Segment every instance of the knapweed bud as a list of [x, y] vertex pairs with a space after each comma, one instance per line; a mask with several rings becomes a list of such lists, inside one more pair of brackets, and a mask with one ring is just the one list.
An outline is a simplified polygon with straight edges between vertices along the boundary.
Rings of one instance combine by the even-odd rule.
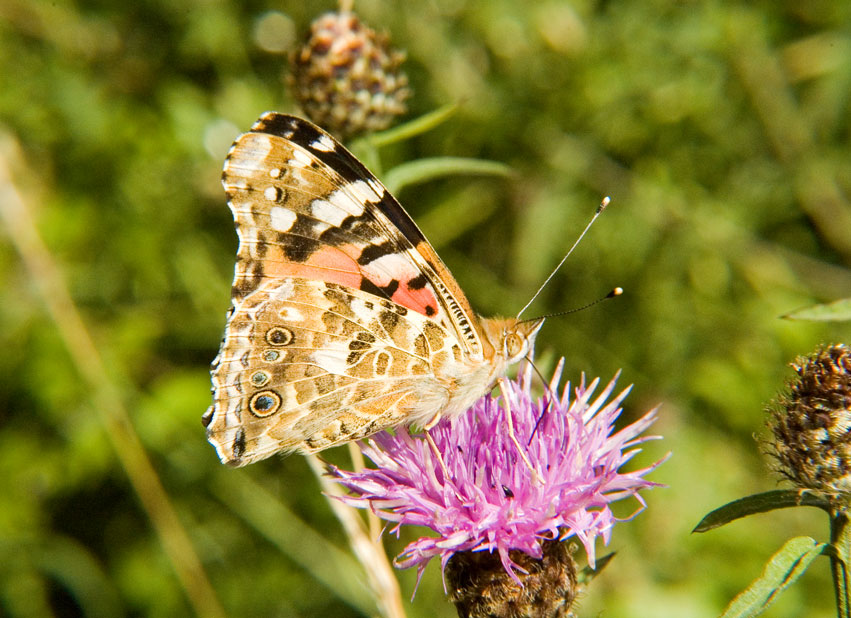
[[774, 435], [774, 442], [770, 447], [771, 454], [777, 459], [779, 472], [799, 487], [833, 494], [851, 491], [851, 350], [845, 344], [836, 344], [819, 349], [810, 356], [800, 357], [791, 365], [798, 375], [788, 384], [789, 392], [778, 395], [770, 411], [769, 425]]
[[562, 618], [567, 616], [575, 598], [577, 589], [575, 564], [569, 552], [567, 543], [556, 541], [542, 541], [541, 546], [543, 555], [539, 560], [517, 550], [510, 551], [510, 558], [518, 568], [514, 569], [514, 578], [507, 572], [498, 554], [485, 551], [467, 551], [455, 553], [446, 565], [445, 576], [450, 599], [456, 606], [460, 618], [514, 618], [520, 616], [534, 618]]
[[407, 77], [400, 67], [405, 55], [390, 47], [388, 39], [363, 24], [352, 11], [326, 13], [315, 20], [305, 43], [293, 56], [290, 82], [295, 98], [307, 116], [316, 123], [343, 138], [363, 132], [380, 130], [388, 127], [395, 117], [406, 112], [405, 100], [410, 94]]

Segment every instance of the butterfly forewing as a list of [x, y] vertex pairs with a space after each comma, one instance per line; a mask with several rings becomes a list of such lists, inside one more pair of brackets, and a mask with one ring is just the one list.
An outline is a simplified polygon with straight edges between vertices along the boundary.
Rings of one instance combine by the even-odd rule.
[[261, 117], [250, 132], [238, 138], [225, 163], [223, 180], [241, 239], [235, 282], [237, 298], [257, 286], [264, 276], [277, 277], [295, 275], [336, 282], [381, 296], [428, 316], [453, 329], [469, 354], [481, 357], [481, 341], [471, 324], [474, 316], [465, 297], [451, 277], [442, 276], [448, 272], [415, 224], [379, 181], [337, 141], [313, 125], [295, 117], [269, 113]]

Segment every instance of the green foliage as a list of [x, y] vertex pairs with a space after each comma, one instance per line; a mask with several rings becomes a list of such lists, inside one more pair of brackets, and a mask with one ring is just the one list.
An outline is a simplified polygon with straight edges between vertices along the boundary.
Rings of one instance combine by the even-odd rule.
[[[622, 285], [626, 294], [585, 312], [548, 321], [537, 343], [542, 365], [564, 354], [567, 377], [622, 375], [635, 386], [624, 421], [662, 402], [658, 431], [666, 441], [646, 445], [648, 463], [671, 449], [675, 456], [652, 477], [670, 487], [647, 495], [649, 510], [614, 531], [611, 546], [618, 554], [581, 598], [580, 616], [716, 616], [775, 547], [791, 536], [816, 533], [823, 520], [783, 511], [767, 526], [745, 520], [708, 535], [688, 535], [693, 521], [719, 503], [776, 486], [751, 436], [762, 429], [762, 406], [780, 388], [790, 360], [824, 342], [848, 339], [844, 323], [778, 320], [791, 309], [847, 297], [851, 254], [851, 4], [838, 0], [780, 3], [549, 0], [533, 3], [475, 0], [405, 2], [366, 0], [354, 4], [363, 19], [407, 51], [412, 88], [411, 119], [455, 103], [458, 111], [426, 133], [379, 147], [376, 172], [432, 156], [483, 159], [511, 166], [512, 176], [437, 178], [398, 195], [483, 314], [515, 314], [561, 257], [606, 194], [614, 201], [528, 315], [571, 309]], [[228, 616], [354, 616], [368, 613], [344, 536], [301, 457], [277, 458], [240, 470], [222, 470], [198, 420], [209, 403], [208, 367], [221, 338], [237, 239], [218, 179], [229, 142], [267, 109], [296, 112], [281, 79], [287, 57], [257, 43], [270, 10], [299, 33], [332, 2], [87, 2], [5, 0], [0, 11], [0, 155], [8, 166], [11, 143], [23, 151], [11, 174], [107, 365], [108, 373]], [[0, 614], [189, 616], [193, 609], [108, 437], [92, 393], [39, 296], [41, 282], [26, 269], [8, 236], [0, 245], [0, 464], [4, 487], [0, 501]], [[828, 568], [818, 561], [765, 615], [822, 617], [832, 614]], [[408, 610], [410, 616], [455, 615], [444, 599], [439, 569], [431, 566]], [[416, 574], [400, 571], [402, 595], [411, 596]], [[389, 539], [388, 552], [399, 552], [407, 539]]]
[[397, 192], [404, 187], [451, 175], [483, 175], [510, 176], [510, 168], [500, 163], [478, 159], [454, 157], [435, 157], [431, 158], [422, 158], [412, 162], [398, 165], [386, 172], [386, 185], [389, 190]]
[[847, 321], [851, 320], [851, 299], [846, 298], [828, 303], [814, 305], [790, 312], [782, 317], [794, 320], [835, 321]]
[[692, 532], [705, 532], [724, 525], [741, 518], [778, 509], [802, 506], [812, 506], [820, 508], [830, 514], [833, 505], [819, 493], [802, 490], [789, 489], [765, 492], [736, 500], [714, 510], [705, 516]]
[[819, 543], [808, 537], [798, 537], [789, 540], [780, 550], [771, 557], [761, 575], [745, 590], [735, 598], [722, 614], [722, 618], [746, 618], [762, 614], [766, 608], [773, 604], [781, 593], [799, 578], [812, 562], [826, 550], [827, 543]]

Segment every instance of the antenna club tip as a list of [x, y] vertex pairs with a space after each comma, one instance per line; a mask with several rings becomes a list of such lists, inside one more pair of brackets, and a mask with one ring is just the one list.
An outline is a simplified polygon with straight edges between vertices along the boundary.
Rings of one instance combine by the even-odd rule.
[[609, 298], [619, 296], [623, 294], [624, 290], [620, 287], [616, 287], [606, 296], [609, 297]]
[[609, 196], [605, 196], [601, 202], [597, 210], [598, 213], [602, 212], [611, 202], [611, 198]]

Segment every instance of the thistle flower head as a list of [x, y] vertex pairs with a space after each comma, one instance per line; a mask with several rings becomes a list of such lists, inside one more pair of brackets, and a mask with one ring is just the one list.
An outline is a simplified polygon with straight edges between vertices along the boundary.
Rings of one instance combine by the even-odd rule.
[[[398, 533], [403, 523], [430, 527], [437, 535], [420, 538], [407, 546], [395, 562], [400, 568], [417, 566], [421, 574], [429, 559], [440, 556], [442, 567], [458, 552], [496, 552], [506, 573], [517, 583], [521, 583], [514, 570], [520, 567], [509, 555], [515, 549], [538, 559], [542, 558], [542, 542], [575, 538], [582, 542], [592, 567], [595, 561], [595, 539], [599, 536], [607, 543], [616, 520], [609, 503], [632, 496], [640, 502], [636, 514], [646, 506], [637, 491], [658, 485], [642, 478], [662, 462], [631, 472], [618, 471], [638, 450], [637, 445], [653, 437], [639, 435], [655, 421], [655, 409], [616, 433], [612, 429], [629, 388], [612, 398], [616, 377], [594, 398], [598, 379], [586, 386], [583, 378], [572, 397], [569, 383], [560, 389], [561, 364], [551, 382], [549, 394], [536, 399], [531, 395], [531, 371], [506, 384], [507, 401], [487, 395], [460, 417], [442, 420], [430, 433], [441, 455], [439, 459], [425, 439], [411, 436], [406, 429], [376, 435], [362, 451], [378, 467], [353, 473], [332, 466], [331, 472], [351, 493], [341, 499], [351, 505], [371, 508], [378, 516], [396, 524], [391, 531]], [[515, 434], [536, 474], [532, 475], [507, 432], [506, 411], [511, 412]]]
[[770, 427], [774, 435], [774, 441], [770, 448], [778, 463], [779, 471], [800, 488], [818, 490], [829, 493], [851, 492], [851, 350], [845, 344], [835, 344], [817, 350], [810, 356], [800, 357], [791, 365], [797, 374], [789, 384], [789, 391], [777, 397], [770, 411]]

